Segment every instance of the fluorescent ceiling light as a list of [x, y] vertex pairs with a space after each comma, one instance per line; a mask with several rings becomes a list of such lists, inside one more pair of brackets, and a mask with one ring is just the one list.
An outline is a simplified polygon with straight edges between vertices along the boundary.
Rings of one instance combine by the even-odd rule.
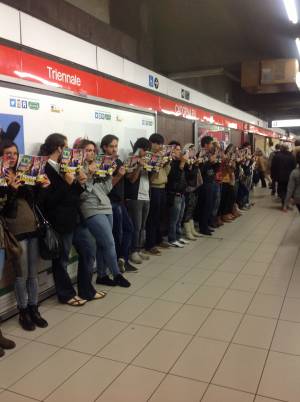
[[297, 7], [295, 1], [296, 0], [283, 0], [286, 10], [289, 19], [292, 23], [297, 24], [298, 22], [298, 16]]
[[289, 120], [284, 120], [272, 121], [272, 127], [299, 127], [300, 125], [300, 119], [291, 119]]

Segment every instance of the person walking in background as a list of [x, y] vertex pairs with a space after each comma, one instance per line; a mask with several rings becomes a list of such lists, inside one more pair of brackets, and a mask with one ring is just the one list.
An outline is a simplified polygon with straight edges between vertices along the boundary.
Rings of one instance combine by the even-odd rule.
[[271, 195], [275, 195], [277, 191], [277, 180], [275, 176], [273, 175], [275, 174], [273, 170], [273, 161], [274, 157], [280, 150], [280, 144], [276, 144], [275, 146], [275, 150], [271, 152], [270, 156], [269, 157], [269, 167], [271, 179]]
[[144, 138], [139, 138], [133, 146], [133, 155], [137, 155], [139, 159], [138, 165], [134, 171], [125, 175], [125, 197], [128, 213], [133, 223], [134, 228], [130, 259], [134, 263], [140, 263], [144, 260], [149, 260], [150, 257], [143, 251], [146, 236], [145, 233], [146, 223], [148, 216], [150, 204], [150, 196], [149, 173], [143, 168], [145, 161], [144, 159], [146, 152], [150, 150], [151, 145], [148, 139]]
[[293, 202], [297, 207], [300, 213], [300, 150], [296, 155], [296, 159], [297, 167], [291, 172], [288, 183], [286, 195], [284, 202], [283, 209], [284, 212], [287, 212], [290, 201], [293, 200]]
[[261, 181], [262, 188], [266, 188], [267, 186], [266, 182], [267, 168], [267, 160], [262, 150], [258, 149], [257, 148], [256, 155], [256, 169], [258, 173], [259, 180]]
[[278, 183], [278, 195], [281, 199], [282, 209], [284, 206], [289, 178], [292, 171], [296, 166], [296, 162], [295, 158], [286, 145], [281, 145], [281, 148], [279, 152], [277, 152], [272, 161], [272, 174]]
[[[146, 250], [149, 255], [161, 255], [161, 253], [157, 246], [165, 247], [165, 246], [162, 240], [161, 225], [161, 220], [166, 204], [166, 189], [165, 189], [168, 179], [168, 175], [170, 171], [170, 163], [167, 163], [160, 168], [159, 172], [154, 172], [150, 174], [150, 206], [149, 213], [146, 225], [146, 242], [145, 246]], [[151, 144], [151, 151], [155, 154], [161, 155], [164, 139], [162, 135], [158, 133], [155, 133], [150, 136], [149, 140]]]

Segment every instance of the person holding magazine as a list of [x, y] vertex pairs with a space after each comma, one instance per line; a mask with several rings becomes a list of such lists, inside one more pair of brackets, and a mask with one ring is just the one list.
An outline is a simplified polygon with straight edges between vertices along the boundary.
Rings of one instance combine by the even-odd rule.
[[49, 157], [48, 161], [45, 168], [45, 172], [50, 181], [50, 185], [42, 193], [42, 200], [41, 205], [47, 219], [60, 236], [62, 248], [60, 257], [52, 260], [52, 269], [58, 300], [62, 303], [77, 307], [83, 306], [87, 301], [102, 298], [106, 294], [96, 292], [91, 283], [92, 276], [88, 265], [82, 262], [80, 253], [79, 252], [78, 281], [78, 290], [79, 296], [77, 296], [71, 280], [67, 270], [71, 248], [74, 238], [74, 234], [80, 222], [80, 196], [84, 191], [87, 176], [80, 169], [75, 173], [61, 172], [61, 162], [63, 153], [66, 154], [67, 138], [61, 134], [55, 133], [48, 136], [40, 149], [40, 154]]
[[148, 139], [144, 138], [139, 138], [135, 143], [133, 147], [133, 157], [137, 156], [139, 157], [138, 162], [134, 169], [126, 174], [125, 181], [125, 195], [126, 203], [129, 215], [133, 223], [134, 228], [133, 239], [130, 258], [133, 262], [145, 260], [151, 258], [141, 250], [143, 250], [145, 239], [145, 235], [146, 223], [148, 216], [150, 205], [150, 194], [149, 173], [144, 168], [146, 152], [150, 151], [151, 145]]
[[[95, 163], [96, 151], [96, 146], [92, 141], [88, 141], [83, 145], [85, 156], [84, 169], [87, 179], [84, 189], [80, 197], [80, 209], [86, 226], [94, 238], [97, 246], [96, 252], [97, 274], [97, 283], [108, 286], [113, 286], [128, 287], [132, 284], [121, 274], [119, 267], [112, 230], [113, 230], [113, 219], [111, 202], [108, 196], [113, 186], [111, 174], [107, 172], [106, 176], [97, 175], [97, 164]], [[107, 273], [107, 267], [114, 278], [112, 280]]]
[[[123, 272], [136, 272], [139, 270], [129, 262], [129, 255], [131, 247], [133, 234], [133, 224], [125, 206], [124, 195], [124, 182], [125, 168], [123, 162], [117, 157], [119, 138], [110, 134], [103, 137], [101, 141], [101, 148], [107, 157], [108, 156], [114, 158], [114, 162], [116, 167], [112, 176], [112, 189], [108, 195], [112, 206], [113, 218], [113, 233], [118, 261], [119, 268]], [[141, 263], [143, 260], [135, 259], [136, 260], [131, 259], [131, 262], [136, 263]]]
[[[44, 328], [48, 326], [47, 322], [41, 315], [38, 309], [38, 278], [39, 256], [37, 226], [38, 223], [34, 211], [34, 206], [37, 200], [39, 188], [38, 186], [23, 185], [22, 177], [17, 169], [19, 157], [19, 153], [17, 145], [9, 140], [4, 140], [0, 146], [0, 155], [4, 158], [8, 158], [9, 163], [9, 167], [6, 172], [7, 188], [7, 200], [3, 209], [2, 214], [6, 221], [8, 229], [18, 240], [22, 249], [21, 258], [16, 260], [14, 265], [16, 270], [15, 289], [17, 304], [19, 311], [19, 322], [24, 330], [31, 331], [38, 327]], [[50, 182], [45, 180], [42, 185], [45, 188], [49, 186]]]

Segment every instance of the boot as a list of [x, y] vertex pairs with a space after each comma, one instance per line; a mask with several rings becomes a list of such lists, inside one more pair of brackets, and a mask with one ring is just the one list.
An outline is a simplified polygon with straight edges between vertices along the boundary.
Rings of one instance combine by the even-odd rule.
[[196, 230], [194, 225], [194, 221], [192, 220], [189, 221], [189, 222], [191, 230], [192, 235], [197, 238], [197, 237], [201, 237], [201, 236]]
[[0, 348], [0, 358], [4, 356], [5, 355], [5, 351], [1, 346]]
[[22, 328], [27, 331], [31, 331], [35, 330], [36, 327], [33, 321], [32, 321], [30, 313], [28, 308], [24, 308], [26, 309], [20, 309], [19, 314], [19, 322]]
[[193, 235], [191, 231], [191, 228], [190, 221], [184, 223], [184, 227], [185, 237], [189, 240], [195, 241], [196, 239]]
[[1, 355], [1, 349], [11, 349], [15, 348], [16, 345], [15, 342], [4, 337], [1, 330], [0, 331], [0, 357]]
[[32, 321], [36, 326], [41, 328], [45, 328], [48, 326], [48, 322], [44, 319], [42, 317], [38, 310], [38, 306], [34, 305], [29, 305], [31, 306], [28, 306], [29, 313]]

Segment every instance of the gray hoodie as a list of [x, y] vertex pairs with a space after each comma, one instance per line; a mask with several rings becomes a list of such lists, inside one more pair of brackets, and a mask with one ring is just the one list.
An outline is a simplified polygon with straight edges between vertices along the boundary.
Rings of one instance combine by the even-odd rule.
[[299, 205], [300, 203], [300, 167], [298, 167], [292, 171], [290, 175], [287, 190], [284, 207], [287, 207], [291, 198], [293, 198], [295, 203]]

